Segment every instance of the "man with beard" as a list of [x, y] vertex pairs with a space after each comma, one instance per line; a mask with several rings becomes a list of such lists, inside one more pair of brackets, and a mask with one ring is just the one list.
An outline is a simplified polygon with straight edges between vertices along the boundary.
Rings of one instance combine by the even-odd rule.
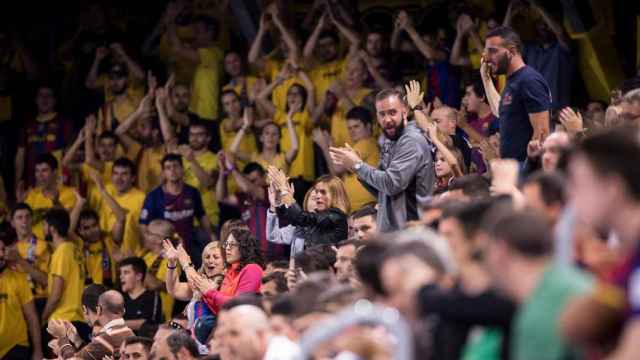
[[383, 233], [401, 229], [407, 221], [415, 220], [419, 218], [417, 203], [419, 198], [423, 198], [432, 194], [435, 182], [435, 176], [431, 148], [426, 139], [416, 125], [415, 121], [408, 121], [409, 105], [405, 102], [403, 93], [395, 89], [386, 89], [377, 94], [375, 104], [379, 126], [383, 129], [384, 139], [382, 147], [380, 164], [377, 169], [364, 163], [356, 152], [349, 146], [342, 148], [331, 147], [331, 156], [334, 163], [354, 171], [364, 186], [378, 198], [379, 208], [377, 218], [378, 230]]
[[[529, 1], [530, 12], [539, 17], [535, 24], [536, 36], [536, 42], [524, 44], [523, 57], [527, 64], [541, 73], [549, 85], [552, 97], [552, 108], [556, 111], [569, 105], [574, 65], [568, 41], [564, 34], [562, 26], [553, 19], [537, 1]], [[510, 26], [511, 20], [516, 13], [526, 9], [515, 1], [511, 1], [504, 23], [505, 26]]]
[[101, 133], [105, 130], [113, 130], [131, 114], [135, 111], [140, 101], [140, 94], [133, 94], [129, 89], [128, 68], [118, 63], [114, 63], [109, 69], [108, 74], [108, 91], [112, 94], [112, 98], [105, 102], [98, 112], [98, 122], [97, 133]]
[[0, 358], [10, 360], [29, 359], [29, 334], [31, 338], [33, 359], [42, 359], [41, 339], [39, 319], [35, 308], [32, 291], [26, 274], [15, 270], [8, 266], [7, 256], [8, 250], [5, 243], [8, 233], [4, 232], [0, 241], [0, 300], [0, 311], [3, 315], [0, 320]]
[[[531, 67], [526, 65], [522, 57], [522, 43], [518, 34], [509, 27], [499, 27], [487, 34], [485, 51], [480, 72], [492, 112], [499, 117], [501, 146], [500, 151], [502, 158], [513, 158], [522, 163], [526, 159], [528, 142], [532, 140], [543, 141], [549, 132], [549, 124], [551, 104], [551, 94], [546, 81], [543, 76]], [[494, 75], [507, 74], [507, 82], [501, 96], [496, 90], [491, 78]]]

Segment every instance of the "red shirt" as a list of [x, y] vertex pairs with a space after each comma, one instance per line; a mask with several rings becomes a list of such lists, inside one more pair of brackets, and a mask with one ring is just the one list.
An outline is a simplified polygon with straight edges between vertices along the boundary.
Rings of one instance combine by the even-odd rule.
[[214, 313], [218, 313], [222, 305], [235, 296], [245, 293], [258, 293], [260, 290], [263, 271], [259, 265], [255, 264], [249, 264], [238, 271], [240, 263], [231, 264], [231, 268], [226, 271], [220, 290], [211, 290], [204, 294], [203, 299], [207, 305]]

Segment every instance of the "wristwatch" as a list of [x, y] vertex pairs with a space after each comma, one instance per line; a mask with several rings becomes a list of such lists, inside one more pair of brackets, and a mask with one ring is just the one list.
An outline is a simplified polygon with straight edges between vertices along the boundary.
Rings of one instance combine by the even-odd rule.
[[354, 170], [357, 171], [362, 167], [364, 163], [363, 162], [362, 160], [358, 162], [354, 165]]

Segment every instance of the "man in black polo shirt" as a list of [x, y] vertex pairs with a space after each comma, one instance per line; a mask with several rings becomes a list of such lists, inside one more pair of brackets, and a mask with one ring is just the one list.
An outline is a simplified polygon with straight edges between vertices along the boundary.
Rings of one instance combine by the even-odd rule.
[[157, 325], [163, 322], [161, 299], [159, 295], [156, 291], [147, 290], [144, 286], [144, 281], [147, 271], [147, 267], [143, 259], [138, 257], [129, 257], [122, 260], [119, 265], [121, 289], [125, 302], [125, 311], [124, 318], [127, 326], [136, 332], [136, 334], [153, 334]]
[[[501, 145], [500, 150], [502, 158], [513, 158], [522, 163], [527, 158], [526, 147], [530, 141], [543, 141], [549, 132], [549, 123], [552, 98], [549, 88], [543, 76], [534, 69], [526, 65], [522, 57], [522, 43], [518, 34], [509, 27], [499, 27], [489, 32], [486, 37], [485, 51], [481, 68], [482, 79], [492, 112], [499, 117]], [[496, 91], [491, 78], [492, 74], [507, 74], [507, 83], [501, 95]]]

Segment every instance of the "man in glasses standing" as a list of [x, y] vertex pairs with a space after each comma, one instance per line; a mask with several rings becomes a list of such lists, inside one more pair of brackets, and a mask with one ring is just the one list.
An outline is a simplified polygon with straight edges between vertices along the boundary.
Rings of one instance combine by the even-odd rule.
[[[487, 34], [481, 70], [482, 79], [492, 112], [499, 117], [501, 145], [500, 152], [501, 158], [513, 158], [522, 163], [527, 157], [527, 146], [530, 141], [542, 142], [549, 133], [550, 110], [552, 102], [550, 89], [543, 76], [531, 67], [525, 64], [522, 55], [522, 42], [518, 34], [509, 27], [498, 27]], [[493, 83], [492, 75], [507, 75], [507, 82], [502, 94], [498, 93]]]

